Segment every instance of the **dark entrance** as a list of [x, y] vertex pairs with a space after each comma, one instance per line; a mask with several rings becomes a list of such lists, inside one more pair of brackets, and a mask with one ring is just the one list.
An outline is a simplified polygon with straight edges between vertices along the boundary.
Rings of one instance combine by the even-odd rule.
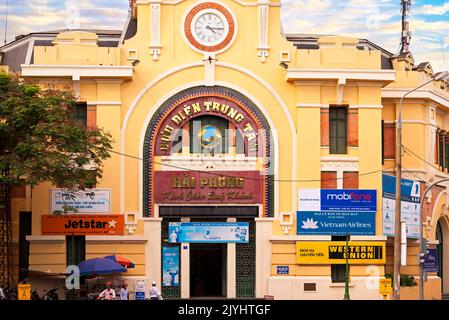
[[196, 244], [192, 243], [190, 246], [190, 297], [226, 297], [226, 287], [227, 281], [226, 277], [227, 273], [226, 267], [227, 261], [227, 249], [226, 244]]

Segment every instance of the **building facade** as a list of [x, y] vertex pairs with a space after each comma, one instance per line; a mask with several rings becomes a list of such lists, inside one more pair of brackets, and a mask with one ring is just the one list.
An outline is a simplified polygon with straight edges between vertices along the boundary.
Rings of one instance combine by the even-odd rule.
[[[300, 259], [301, 248], [339, 248], [350, 232], [305, 234], [298, 218], [305, 211], [299, 195], [315, 190], [346, 190], [356, 197], [370, 197], [370, 231], [350, 235], [351, 247], [355, 255], [350, 264], [350, 290], [352, 299], [382, 299], [377, 281], [392, 271], [392, 239], [383, 233], [382, 173], [394, 174], [395, 124], [400, 96], [434, 74], [428, 64], [414, 66], [413, 57], [396, 57], [367, 40], [334, 36], [284, 35], [280, 21], [281, 1], [251, 1], [233, 0], [211, 1], [167, 1], [139, 0], [131, 4], [129, 17], [123, 32], [90, 30], [38, 33], [22, 37], [2, 48], [2, 63], [25, 78], [39, 81], [42, 86], [68, 87], [79, 96], [79, 115], [86, 127], [100, 127], [111, 133], [114, 139], [112, 158], [104, 162], [104, 177], [92, 192], [78, 194], [80, 222], [119, 221], [111, 230], [81, 230], [66, 220], [76, 216], [51, 217], [54, 212], [62, 209], [66, 193], [47, 184], [18, 192], [14, 209], [16, 230], [20, 229], [19, 216], [28, 214], [29, 233], [16, 234], [16, 243], [26, 242], [23, 266], [30, 269], [30, 283], [45, 288], [50, 281], [65, 281], [66, 266], [90, 258], [119, 253], [137, 264], [119, 279], [129, 283], [158, 281], [166, 298], [216, 297], [261, 298], [267, 295], [280, 299], [342, 299], [344, 290], [344, 261]], [[422, 192], [426, 183], [447, 176], [446, 142], [448, 94], [447, 83], [434, 83], [404, 100], [405, 138], [404, 177], [420, 182]], [[445, 250], [447, 227], [446, 188], [444, 184], [434, 190], [425, 205], [427, 236], [432, 246], [438, 247], [441, 263], [439, 271], [430, 274], [425, 286], [427, 298], [441, 298], [441, 292], [449, 292]], [[175, 227], [196, 231], [241, 228], [244, 238], [215, 241], [204, 233], [201, 241], [194, 241], [187, 235], [180, 241]], [[408, 243], [408, 259], [402, 273], [417, 276], [417, 241], [410, 239]], [[379, 256], [371, 261], [360, 253], [373, 248], [380, 251]], [[404, 298], [417, 298], [417, 286], [404, 289]], [[57, 218], [76, 231], [62, 230]], [[367, 209], [362, 205], [354, 211]]]

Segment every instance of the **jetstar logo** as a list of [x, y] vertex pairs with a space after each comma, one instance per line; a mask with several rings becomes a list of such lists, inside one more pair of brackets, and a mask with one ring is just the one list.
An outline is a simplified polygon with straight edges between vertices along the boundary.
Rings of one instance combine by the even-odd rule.
[[63, 215], [59, 216], [55, 215], [46, 215], [42, 216], [42, 226], [41, 224], [42, 234], [49, 235], [124, 235], [124, 215], [82, 215], [74, 214], [72, 215]]
[[358, 193], [354, 191], [353, 191], [349, 193], [345, 192], [337, 194], [335, 193], [331, 194], [327, 194], [327, 200], [333, 200], [346, 201], [350, 200], [361, 201], [371, 201], [372, 199], [372, 195], [367, 193]]

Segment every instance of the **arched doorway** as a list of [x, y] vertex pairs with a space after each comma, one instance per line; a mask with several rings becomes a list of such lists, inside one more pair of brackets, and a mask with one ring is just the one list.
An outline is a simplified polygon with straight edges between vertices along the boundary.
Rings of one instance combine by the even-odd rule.
[[437, 246], [438, 260], [439, 268], [438, 275], [441, 279], [441, 289], [443, 294], [449, 294], [449, 254], [446, 252], [449, 248], [449, 227], [447, 221], [445, 217], [439, 219], [437, 224], [436, 231], [436, 240], [440, 241]]
[[[219, 86], [212, 87], [198, 86], [181, 91], [162, 104], [151, 120], [145, 134], [143, 180], [143, 198], [144, 216], [161, 219], [161, 275], [163, 295], [168, 298], [221, 297], [255, 298], [256, 293], [256, 260], [261, 258], [256, 251], [257, 218], [272, 217], [274, 213], [274, 145], [270, 126], [265, 116], [251, 100], [237, 91]], [[168, 269], [168, 259], [177, 261]], [[176, 275], [177, 282], [171, 281], [171, 274]], [[236, 230], [245, 237], [236, 237]]]

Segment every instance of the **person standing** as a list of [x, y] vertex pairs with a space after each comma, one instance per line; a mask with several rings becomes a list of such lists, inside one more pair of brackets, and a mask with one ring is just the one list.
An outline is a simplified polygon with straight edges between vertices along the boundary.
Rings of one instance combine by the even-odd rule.
[[161, 299], [161, 295], [157, 287], [157, 285], [155, 281], [153, 281], [152, 284], [152, 286], [149, 291], [150, 299], [151, 300], [159, 300]]
[[104, 299], [107, 300], [112, 300], [116, 298], [116, 294], [114, 288], [113, 290], [112, 285], [113, 284], [109, 283], [107, 284], [107, 288], [101, 292], [98, 298], [98, 300]]
[[125, 282], [122, 286], [122, 287], [120, 291], [120, 300], [128, 300], [128, 284], [126, 283]]
[[2, 300], [6, 299], [6, 297], [4, 293], [2, 288], [0, 286], [0, 300]]

